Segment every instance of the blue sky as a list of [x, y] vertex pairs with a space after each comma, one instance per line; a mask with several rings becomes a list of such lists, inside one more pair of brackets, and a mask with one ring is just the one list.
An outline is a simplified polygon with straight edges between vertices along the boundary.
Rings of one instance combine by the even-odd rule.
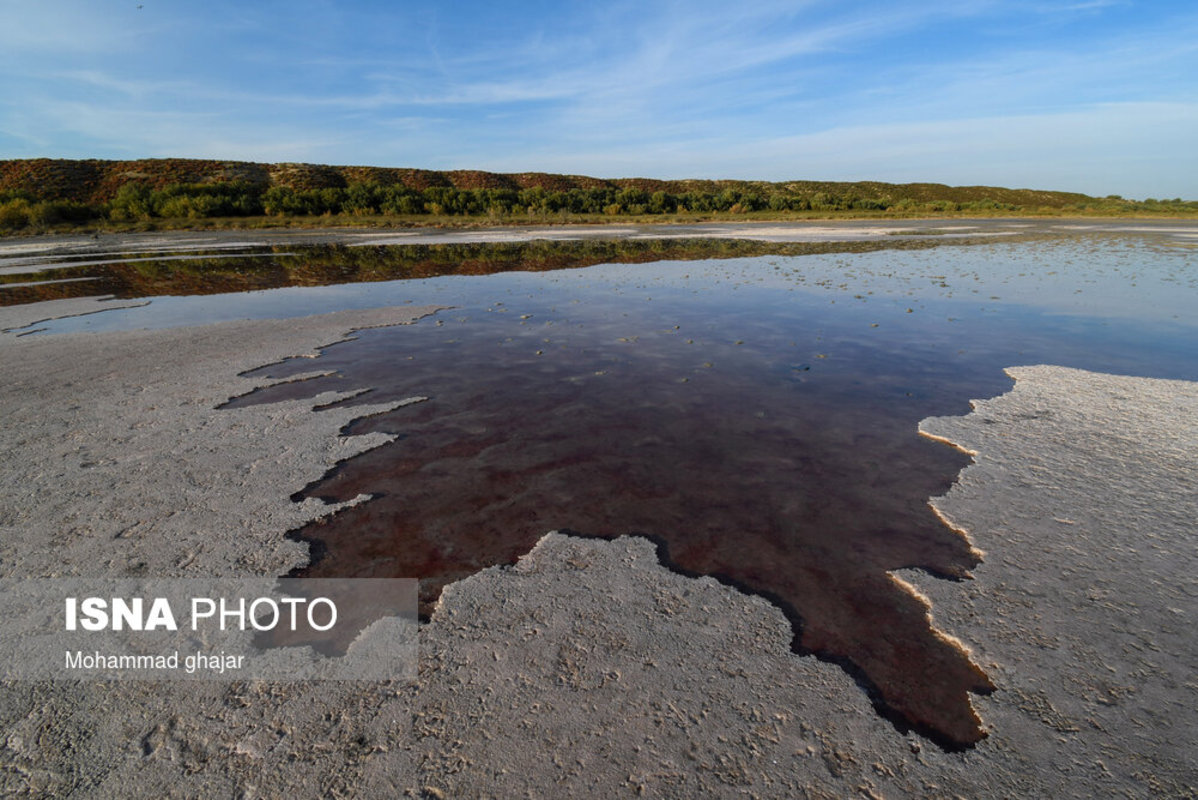
[[1198, 4], [1192, 0], [988, 0], [724, 2], [369, 2], [174, 0], [0, 0], [0, 157], [140, 158], [173, 156], [504, 171], [543, 171], [618, 177], [927, 181], [1082, 191], [1089, 194], [1198, 199]]

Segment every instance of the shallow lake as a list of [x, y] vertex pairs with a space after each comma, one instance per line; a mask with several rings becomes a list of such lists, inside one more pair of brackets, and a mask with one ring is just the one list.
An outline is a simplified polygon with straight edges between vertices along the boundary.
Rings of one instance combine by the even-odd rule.
[[778, 602], [795, 624], [795, 648], [842, 663], [871, 693], [878, 708], [902, 727], [913, 727], [950, 747], [967, 745], [982, 736], [966, 697], [991, 685], [964, 653], [931, 632], [921, 602], [890, 577], [890, 570], [916, 567], [945, 578], [964, 579], [980, 562], [966, 539], [935, 517], [926, 500], [947, 490], [968, 457], [916, 434], [921, 418], [967, 412], [969, 399], [997, 395], [1011, 387], [1003, 367], [1044, 363], [1132, 375], [1193, 379], [1198, 373], [1198, 274], [1192, 232], [1158, 227], [1143, 231], [1084, 230], [927, 249], [596, 265], [583, 268], [286, 288], [213, 297], [159, 297], [145, 307], [46, 323], [49, 332], [159, 326], [249, 316], [291, 316], [347, 308], [411, 303], [452, 306], [409, 326], [365, 330], [311, 358], [266, 365], [255, 373], [280, 383], [229, 402], [230, 407], [336, 391], [362, 392], [340, 402], [365, 406], [419, 396], [422, 401], [356, 420], [346, 433], [388, 432], [396, 441], [350, 460], [313, 485], [288, 490], [337, 502], [368, 492], [376, 498], [293, 532], [313, 544], [314, 560], [304, 576], [420, 576], [426, 614], [444, 585], [491, 565], [512, 563], [550, 529], [593, 536], [646, 535], [658, 542], [663, 560], [685, 573], [714, 576]]

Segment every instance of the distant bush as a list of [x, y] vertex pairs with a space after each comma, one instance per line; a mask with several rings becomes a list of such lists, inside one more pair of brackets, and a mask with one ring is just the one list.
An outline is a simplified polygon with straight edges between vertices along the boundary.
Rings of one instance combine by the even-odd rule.
[[25, 197], [17, 196], [0, 203], [0, 230], [11, 232], [27, 228], [40, 229], [63, 223], [80, 223], [99, 217], [99, 210], [92, 206], [74, 201], [58, 200], [51, 200], [32, 202]]
[[[369, 216], [374, 215], [405, 216], [418, 215], [487, 216], [495, 220], [515, 216], [544, 217], [552, 214], [653, 215], [685, 213], [816, 212], [888, 212], [938, 214], [1037, 211], [1052, 211], [991, 198], [963, 199], [971, 195], [961, 191], [959, 200], [943, 197], [870, 194], [871, 184], [820, 184], [826, 186], [854, 187], [847, 192], [784, 189], [785, 184], [766, 184], [763, 190], [724, 187], [717, 191], [649, 192], [639, 186], [550, 189], [538, 185], [524, 188], [460, 188], [450, 185], [435, 185], [417, 190], [399, 183], [387, 185], [369, 181], [329, 187], [299, 189], [280, 185], [267, 188], [243, 183], [175, 184], [155, 190], [135, 182], [123, 185], [103, 213], [114, 221], [134, 221], [155, 218], [195, 218], [257, 216], [303, 217], [337, 215]], [[1198, 202], [1148, 199], [1141, 203], [1111, 196], [1080, 201], [1060, 209], [1075, 213], [1192, 213], [1198, 210]], [[6, 209], [0, 227], [13, 229], [55, 218], [70, 219], [99, 215], [81, 205], [36, 210], [28, 193], [0, 195]], [[876, 191], [910, 188], [878, 184]]]
[[44, 201], [34, 204], [31, 210], [30, 220], [33, 225], [46, 226], [62, 223], [78, 223], [98, 218], [100, 214], [99, 209], [85, 203], [67, 200], [57, 200], [55, 201]]
[[676, 197], [664, 191], [657, 191], [652, 194], [649, 200], [649, 213], [659, 214], [672, 213], [677, 209], [677, 201]]
[[115, 197], [108, 205], [107, 214], [110, 219], [122, 221], [148, 220], [156, 214], [151, 198], [152, 190], [146, 185], [139, 183], [125, 183], [117, 192]]
[[855, 198], [851, 201], [850, 208], [857, 210], [887, 210], [890, 206], [889, 200], [881, 198]]
[[31, 205], [26, 198], [14, 198], [0, 204], [0, 230], [15, 231], [27, 227], [30, 223], [30, 213]]
[[32, 193], [24, 189], [7, 189], [0, 192], [0, 204], [5, 204], [11, 201], [21, 199], [33, 203], [36, 199]]
[[192, 219], [235, 216], [258, 216], [264, 213], [261, 188], [251, 184], [234, 182], [207, 184], [172, 184], [159, 189], [152, 189], [144, 184], [132, 182], [122, 185], [106, 209], [107, 218], [118, 221], [135, 221], [156, 218], [188, 218]]
[[501, 220], [567, 219], [570, 215], [771, 214], [972, 214], [1033, 213], [1192, 215], [1198, 213], [1198, 202], [1170, 199], [1129, 200], [1114, 194], [1099, 198], [1078, 194], [976, 186], [952, 187], [939, 184], [799, 181], [782, 182], [711, 180], [667, 181], [640, 179], [605, 180], [578, 176], [533, 174], [505, 175], [473, 171], [436, 172], [427, 170], [256, 164], [178, 159], [150, 159], [133, 162], [34, 160], [0, 161], [0, 232], [37, 231], [99, 219], [137, 225], [163, 219], [180, 222], [215, 218], [351, 216], [355, 217], [440, 215]]
[[305, 214], [308, 210], [293, 188], [282, 186], [273, 186], [264, 192], [261, 199], [265, 215], [282, 216], [292, 214]]
[[423, 213], [423, 199], [420, 193], [402, 186], [392, 186], [387, 188], [385, 195], [380, 207], [381, 212], [388, 215], [408, 215]]

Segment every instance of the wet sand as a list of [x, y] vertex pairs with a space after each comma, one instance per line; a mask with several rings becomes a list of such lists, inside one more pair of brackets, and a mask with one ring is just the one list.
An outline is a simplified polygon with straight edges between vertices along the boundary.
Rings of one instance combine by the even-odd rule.
[[[421, 636], [420, 678], [416, 684], [5, 684], [0, 692], [0, 792], [8, 796], [128, 797], [132, 785], [141, 796], [487, 796], [833, 797], [1192, 796], [1198, 786], [1194, 616], [1198, 612], [1193, 520], [1198, 518], [1198, 384], [1126, 378], [1053, 367], [1012, 368], [1016, 388], [963, 416], [924, 420], [921, 431], [976, 454], [956, 485], [933, 505], [986, 555], [969, 583], [948, 583], [903, 569], [891, 575], [927, 599], [935, 626], [962, 644], [995, 682], [996, 692], [971, 700], [990, 736], [966, 753], [947, 753], [879, 718], [860, 688], [836, 666], [790, 652], [791, 625], [775, 606], [708, 578], [687, 578], [662, 568], [649, 541], [626, 537], [607, 542], [549, 534], [513, 568], [490, 568], [447, 587]], [[5, 576], [98, 575], [278, 575], [304, 563], [307, 555], [283, 534], [330, 510], [313, 500], [292, 504], [287, 495], [387, 436], [338, 437], [338, 429], [364, 408], [310, 412], [314, 399], [216, 412], [219, 402], [259, 385], [239, 372], [328, 344], [355, 328], [406, 321], [421, 311], [405, 308], [148, 332], [0, 338], [5, 455], [0, 462], [0, 568]], [[0, 329], [61, 313], [64, 308], [17, 307], [0, 312]]]

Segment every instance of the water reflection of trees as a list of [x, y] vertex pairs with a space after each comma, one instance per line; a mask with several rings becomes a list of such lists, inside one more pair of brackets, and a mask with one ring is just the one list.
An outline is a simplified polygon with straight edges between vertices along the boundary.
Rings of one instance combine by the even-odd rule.
[[[643, 263], [666, 260], [689, 260], [870, 251], [885, 249], [922, 249], [938, 245], [936, 238], [851, 242], [762, 242], [743, 239], [680, 239], [536, 241], [497, 243], [459, 243], [361, 247], [338, 245], [278, 246], [251, 249], [236, 257], [213, 252], [173, 256], [161, 253], [126, 254], [126, 260], [108, 264], [84, 264], [21, 274], [0, 276], [0, 305], [12, 305], [109, 293], [119, 298], [230, 293], [293, 286], [314, 286], [460, 275], [481, 275], [513, 271], [544, 271], [584, 267], [602, 263]], [[5, 284], [27, 284], [42, 281], [53, 282], [5, 288]], [[955, 246], [971, 240], [953, 239]]]

